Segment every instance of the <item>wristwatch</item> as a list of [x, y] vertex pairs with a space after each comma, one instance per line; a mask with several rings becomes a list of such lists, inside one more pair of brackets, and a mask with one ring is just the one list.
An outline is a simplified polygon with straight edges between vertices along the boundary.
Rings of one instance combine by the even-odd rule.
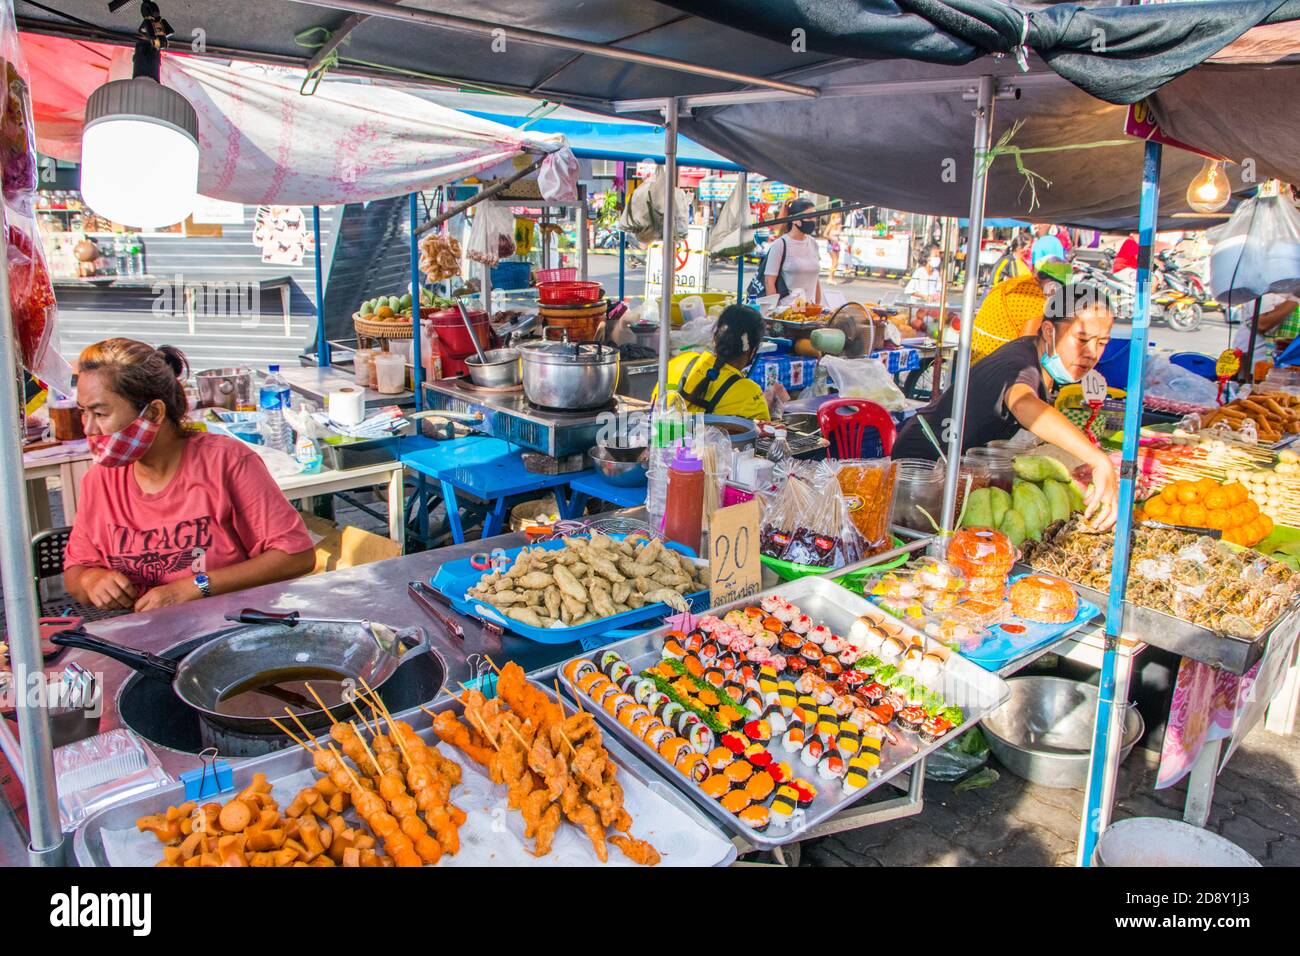
[[198, 588], [204, 598], [210, 597], [212, 595], [209, 576], [205, 573], [200, 573], [194, 577], [194, 583]]

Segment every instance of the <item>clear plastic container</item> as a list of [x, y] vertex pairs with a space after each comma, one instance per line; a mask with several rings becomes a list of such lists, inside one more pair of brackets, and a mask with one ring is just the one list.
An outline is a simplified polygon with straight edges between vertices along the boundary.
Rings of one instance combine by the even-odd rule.
[[983, 599], [991, 599], [995, 593], [999, 600], [1013, 566], [1019, 555], [1007, 536], [995, 530], [984, 528], [960, 530], [954, 534], [949, 544], [947, 554], [948, 560], [966, 575], [966, 594], [979, 596]]
[[1055, 624], [1067, 623], [1073, 620], [1078, 610], [1078, 598], [1073, 588], [1061, 579], [1041, 574], [1030, 574], [1021, 578], [1011, 585], [1010, 596], [1012, 613], [1024, 620], [1042, 623]]
[[354, 377], [358, 387], [369, 388], [374, 386], [375, 378], [375, 371], [374, 360], [377, 350], [369, 348], [357, 348], [354, 357]]
[[375, 379], [375, 389], [382, 394], [398, 394], [404, 391], [406, 362], [402, 355], [392, 352], [381, 352], [374, 357]]
[[895, 507], [893, 521], [897, 525], [925, 533], [932, 533], [936, 530], [933, 523], [939, 521], [944, 485], [944, 471], [938, 462], [916, 459], [896, 459]]

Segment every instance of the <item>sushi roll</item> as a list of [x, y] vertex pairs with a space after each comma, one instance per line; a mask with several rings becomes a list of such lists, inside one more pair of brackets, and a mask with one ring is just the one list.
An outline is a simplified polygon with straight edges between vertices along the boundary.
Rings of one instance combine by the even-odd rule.
[[895, 708], [887, 701], [883, 700], [876, 704], [867, 708], [876, 722], [882, 725], [887, 725], [894, 719], [895, 713]]
[[565, 677], [571, 684], [578, 685], [581, 679], [588, 674], [598, 673], [598, 668], [590, 659], [578, 658], [565, 665], [563, 672]]
[[825, 780], [842, 779], [846, 771], [846, 764], [844, 758], [837, 748], [828, 748], [823, 754], [817, 765], [818, 774]]
[[765, 769], [773, 763], [773, 758], [771, 754], [762, 744], [754, 743], [748, 747], [744, 753], [745, 759], [753, 766], [758, 769]]
[[805, 728], [801, 722], [794, 721], [782, 736], [781, 743], [785, 751], [792, 753], [802, 750], [805, 742]]
[[797, 693], [794, 682], [787, 679], [779, 681], [778, 686], [778, 702], [784, 710], [789, 711], [793, 709], [797, 702]]
[[631, 723], [630, 728], [635, 735], [640, 739], [644, 740], [649, 732], [657, 726], [662, 726], [654, 716], [648, 713], [643, 716], [635, 718]]
[[864, 761], [856, 757], [850, 760], [842, 782], [842, 788], [845, 794], [853, 794], [865, 787], [869, 782], [869, 771]]
[[706, 760], [711, 770], [719, 773], [727, 767], [734, 759], [735, 755], [727, 747], [719, 745], [708, 752], [706, 756]]
[[716, 740], [712, 730], [705, 723], [701, 722], [690, 727], [687, 733], [687, 738], [694, 750], [702, 754], [710, 752], [714, 749]]
[[607, 680], [604, 676], [598, 672], [593, 670], [585, 673], [574, 682], [581, 692], [590, 696], [594, 688]]
[[785, 654], [792, 655], [797, 653], [805, 642], [804, 638], [800, 635], [792, 631], [784, 631], [780, 636], [778, 642], [779, 647]]
[[735, 708], [730, 705], [724, 703], [716, 709], [716, 715], [718, 720], [730, 728], [734, 729], [741, 726], [747, 720], [749, 716], [747, 712]]
[[769, 809], [771, 823], [780, 829], [790, 826], [799, 810], [798, 799], [798, 793], [794, 787], [787, 785], [783, 785], [777, 789], [776, 794]]
[[750, 740], [765, 744], [771, 739], [772, 733], [770, 725], [764, 720], [759, 719], [747, 722], [743, 728], [744, 733]]
[[745, 760], [735, 760], [723, 769], [722, 773], [734, 786], [743, 786], [754, 772], [752, 765]]
[[807, 640], [819, 646], [823, 645], [833, 634], [829, 628], [823, 625], [817, 625], [804, 632]]
[[801, 614], [790, 620], [790, 630], [797, 634], [804, 635], [808, 634], [814, 626], [812, 619], [807, 614]]
[[837, 747], [845, 757], [852, 759], [859, 751], [861, 743], [860, 731], [857, 725], [846, 719], [840, 722], [837, 738]]
[[678, 719], [685, 709], [682, 705], [670, 699], [660, 710], [657, 715], [664, 723], [670, 727], [675, 727]]
[[815, 728], [816, 734], [821, 738], [823, 743], [833, 740], [837, 736], [839, 728], [839, 723], [834, 714], [827, 716], [819, 716]]
[[720, 802], [724, 809], [733, 814], [738, 815], [750, 805], [751, 801], [743, 789], [733, 789], [722, 797]]
[[770, 812], [766, 806], [754, 804], [747, 807], [738, 814], [739, 820], [756, 833], [762, 833], [768, 829], [770, 822]]
[[623, 692], [635, 698], [635, 690], [638, 684], [644, 679], [629, 670], [629, 673], [616, 681]]
[[843, 684], [846, 691], [851, 691], [867, 683], [868, 681], [868, 675], [861, 670], [853, 669], [847, 669], [841, 676], [840, 680]]
[[741, 701], [743, 707], [752, 714], [757, 715], [761, 715], [766, 708], [765, 703], [760, 695], [755, 691], [746, 691]]
[[700, 785], [702, 791], [709, 797], [716, 800], [721, 800], [731, 789], [730, 781], [723, 775], [715, 773], [706, 778]]
[[621, 655], [612, 650], [608, 650], [600, 654], [599, 659], [599, 670], [608, 676], [613, 665], [623, 661]]
[[745, 784], [745, 790], [748, 796], [753, 800], [760, 803], [767, 800], [772, 794], [776, 785], [771, 776], [765, 773], [759, 773], [751, 776]]
[[609, 684], [602, 687], [597, 701], [600, 706], [608, 712], [614, 713], [615, 709], [621, 698], [625, 697], [634, 701], [629, 695], [625, 695], [615, 684]]
[[784, 671], [787, 675], [796, 678], [806, 671], [809, 665], [809, 661], [800, 654], [792, 654], [787, 656]]
[[781, 605], [771, 613], [781, 625], [790, 625], [797, 617], [801, 616], [799, 609], [794, 605], [787, 601], [783, 600]]
[[915, 705], [909, 705], [899, 710], [896, 717], [897, 722], [902, 729], [914, 732], [919, 731], [927, 716], [923, 708]]
[[743, 754], [745, 750], [749, 745], [749, 741], [739, 734], [730, 732], [722, 734], [720, 740], [720, 744], [736, 756]]
[[658, 750], [663, 744], [674, 737], [672, 729], [662, 724], [661, 724], [649, 730], [644, 738], [645, 742], [650, 746]]
[[622, 659], [612, 662], [606, 673], [610, 680], [617, 684], [621, 685], [629, 676], [635, 676], [629, 664]]
[[746, 659], [750, 662], [757, 664], [762, 664], [769, 661], [772, 655], [771, 651], [767, 646], [757, 645], [746, 653]]
[[800, 760], [805, 766], [816, 767], [825, 752], [825, 748], [821, 740], [815, 736], [811, 736], [806, 739], [803, 749], [800, 754]]
[[658, 746], [657, 751], [671, 765], [675, 765], [677, 760], [685, 750], [689, 750], [689, 742], [683, 738], [675, 736], [671, 736]]
[[689, 710], [685, 710], [678, 717], [675, 726], [679, 734], [684, 737], [688, 737], [691, 727], [697, 724], [701, 724], [702, 720], [699, 715]]
[[708, 664], [716, 660], [721, 652], [719, 645], [715, 642], [711, 640], [703, 643], [698, 653], [701, 660]]
[[774, 615], [766, 618], [762, 623], [762, 629], [777, 635], [781, 632], [786, 629], [787, 621], [783, 621], [780, 617]]
[[674, 764], [675, 768], [683, 775], [697, 783], [701, 783], [712, 774], [703, 755], [693, 751], [683, 751]]
[[688, 674], [695, 678], [702, 678], [706, 668], [704, 663], [695, 653], [689, 652], [682, 662]]
[[864, 729], [861, 739], [861, 748], [855, 759], [866, 762], [867, 770], [873, 770], [879, 766], [881, 758], [881, 752], [884, 742], [884, 728], [874, 724], [872, 727]]
[[846, 669], [854, 667], [861, 656], [857, 650], [851, 647], [847, 647], [837, 655], [837, 659]]
[[665, 641], [661, 649], [661, 656], [666, 659], [676, 659], [680, 660], [686, 656], [687, 652], [684, 646], [676, 639], [669, 637]]
[[820, 647], [812, 642], [805, 642], [800, 649], [800, 656], [804, 658], [811, 663], [816, 663], [821, 660], [824, 655]]
[[746, 618], [746, 614], [744, 610], [738, 609], [733, 609], [725, 614], [723, 618], [723, 623], [733, 627], [739, 626]]
[[699, 630], [694, 630], [681, 641], [682, 645], [688, 652], [698, 654], [705, 642], [704, 635]]
[[774, 736], [779, 736], [783, 734], [787, 728], [788, 722], [784, 712], [778, 703], [770, 703], [761, 716], [768, 724]]
[[953, 723], [940, 714], [926, 719], [922, 724], [920, 730], [920, 737], [927, 742], [933, 742], [949, 732], [953, 727]]
[[766, 772], [773, 780], [776, 784], [782, 784], [787, 782], [793, 778], [793, 771], [789, 763], [781, 762], [774, 762], [766, 768]]
[[791, 782], [791, 786], [796, 792], [798, 805], [800, 809], [805, 809], [812, 804], [817, 795], [817, 789], [812, 783], [802, 778], [797, 778]]
[[802, 709], [815, 714], [817, 710], [817, 703], [814, 697], [809, 693], [805, 693], [801, 692], [797, 700], [797, 705]]
[[870, 704], [874, 704], [878, 703], [884, 699], [887, 693], [887, 688], [878, 682], [873, 681], [863, 686], [858, 693]]
[[838, 655], [844, 651], [848, 646], [847, 642], [835, 634], [831, 634], [822, 644], [822, 648], [825, 654], [830, 655]]
[[759, 670], [758, 679], [760, 691], [766, 696], [768, 693], [775, 694], [778, 688], [778, 676], [776, 670], [769, 665], [762, 665]]
[[746, 609], [748, 613], [756, 611], [766, 614], [772, 614], [786, 603], [785, 599], [775, 594], [764, 597], [760, 602], [758, 608], [750, 608]]
[[779, 636], [776, 632], [764, 630], [754, 635], [755, 650], [762, 648], [770, 653], [771, 649], [775, 647], [779, 641]]
[[737, 678], [734, 672], [723, 683], [722, 690], [735, 701], [740, 702], [743, 698], [745, 691], [744, 685]]
[[657, 686], [653, 680], [649, 678], [639, 678], [633, 688], [632, 693], [637, 702], [649, 708], [651, 707], [651, 699], [657, 692]]
[[822, 672], [828, 679], [833, 680], [839, 677], [844, 672], [844, 667], [836, 657], [828, 655], [822, 658], [818, 664]]

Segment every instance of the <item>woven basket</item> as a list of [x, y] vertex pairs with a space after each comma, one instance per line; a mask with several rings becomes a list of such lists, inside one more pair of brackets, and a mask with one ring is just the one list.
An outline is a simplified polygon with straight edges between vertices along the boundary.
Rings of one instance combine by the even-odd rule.
[[355, 329], [359, 340], [378, 340], [411, 339], [413, 335], [413, 321], [380, 321], [364, 318], [358, 313], [354, 313], [353, 317]]

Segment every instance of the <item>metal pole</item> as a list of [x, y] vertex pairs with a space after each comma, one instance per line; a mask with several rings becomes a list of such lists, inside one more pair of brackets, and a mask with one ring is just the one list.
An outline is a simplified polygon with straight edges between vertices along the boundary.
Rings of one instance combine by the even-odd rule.
[[[968, 391], [977, 283], [972, 281], [968, 268], [963, 294], [959, 344], [953, 372], [952, 422], [941, 423], [941, 427], [949, 430], [947, 469], [943, 500], [941, 524], [943, 534], [951, 534], [955, 522], [957, 498]], [[990, 76], [982, 76], [979, 80], [975, 112], [974, 156], [969, 213], [969, 235], [973, 237], [982, 234], [986, 187], [984, 157], [991, 145], [992, 120], [995, 80]], [[943, 315], [940, 319], [940, 343], [942, 339]]]
[[667, 385], [669, 360], [672, 295], [674, 287], [675, 243], [675, 193], [677, 177], [677, 159], [678, 104], [676, 98], [669, 98], [664, 105], [665, 133], [664, 153], [665, 157], [665, 187], [661, 286], [659, 367], [658, 372], [658, 395], [662, 407], [667, 408]]
[[578, 189], [579, 211], [578, 229], [580, 248], [579, 278], [583, 281], [588, 281], [589, 271], [588, 251], [589, 247], [589, 219], [586, 198], [586, 184], [580, 184]]
[[1248, 343], [1248, 349], [1241, 363], [1237, 380], [1242, 384], [1254, 382], [1254, 359], [1262, 305], [1262, 296], [1256, 298]]
[[[11, 490], [0, 498], [0, 527], [6, 529], [4, 545], [0, 549], [0, 580], [4, 581], [3, 600], [15, 695], [30, 838], [29, 861], [33, 866], [59, 866], [65, 863], [65, 846], [60, 820], [51, 731], [45, 706], [44, 664], [39, 639], [39, 606], [35, 590], [30, 531], [19, 429], [15, 427], [22, 414], [13, 377], [0, 387], [0, 422], [9, 422], [8, 437], [0, 437], [0, 485]], [[8, 270], [0, 267], [0, 369], [18, 369], [11, 314]], [[7, 261], [7, 237], [0, 237], [0, 262]]]
[[419, 237], [417, 233], [418, 207], [418, 192], [412, 192], [409, 196], [410, 239], [409, 244], [413, 331], [412, 340], [413, 380], [415, 396], [415, 406], [417, 411], [423, 410], [423, 375], [421, 351], [420, 299], [421, 295], [421, 284], [419, 268]]
[[943, 356], [943, 334], [946, 324], [947, 305], [950, 288], [950, 277], [955, 277], [954, 245], [959, 226], [956, 217], [947, 217], [942, 220], [942, 245], [941, 286], [939, 304], [939, 316], [931, 391], [931, 401], [936, 400], [941, 391]]
[[1151, 313], [1151, 264], [1157, 223], [1162, 146], [1149, 140], [1145, 147], [1139, 215], [1139, 251], [1129, 361], [1129, 386], [1126, 400], [1118, 510], [1105, 627], [1105, 645], [1084, 812], [1081, 822], [1078, 862], [1089, 867], [1098, 838], [1109, 822], [1111, 795], [1118, 764], [1119, 733], [1112, 740], [1111, 725], [1115, 701], [1117, 647], [1124, 625], [1124, 598], [1129, 570], [1139, 435], [1143, 403], [1143, 375]]
[[331, 363], [330, 350], [326, 335], [324, 304], [324, 288], [322, 262], [322, 245], [319, 206], [313, 206], [314, 263], [317, 335], [317, 359], [319, 368], [327, 368]]
[[421, 235], [439, 226], [444, 222], [482, 202], [504, 192], [512, 185], [540, 167], [547, 154], [542, 154], [527, 166], [517, 171], [505, 179], [483, 189], [468, 199], [446, 209], [442, 209], [419, 227], [418, 234]]
[[736, 289], [737, 303], [741, 303], [745, 301], [744, 258], [743, 245], [749, 210], [747, 197], [748, 189], [748, 171], [742, 170], [739, 174], [737, 186], [741, 196], [741, 209], [739, 239], [741, 251], [737, 258], [737, 285]]
[[[626, 285], [626, 235], [620, 228], [619, 232], [618, 293], [618, 300], [623, 301], [626, 297], [625, 289]], [[626, 162], [618, 161], [618, 178], [622, 185], [621, 206], [626, 207], [628, 196], [626, 166]]]

